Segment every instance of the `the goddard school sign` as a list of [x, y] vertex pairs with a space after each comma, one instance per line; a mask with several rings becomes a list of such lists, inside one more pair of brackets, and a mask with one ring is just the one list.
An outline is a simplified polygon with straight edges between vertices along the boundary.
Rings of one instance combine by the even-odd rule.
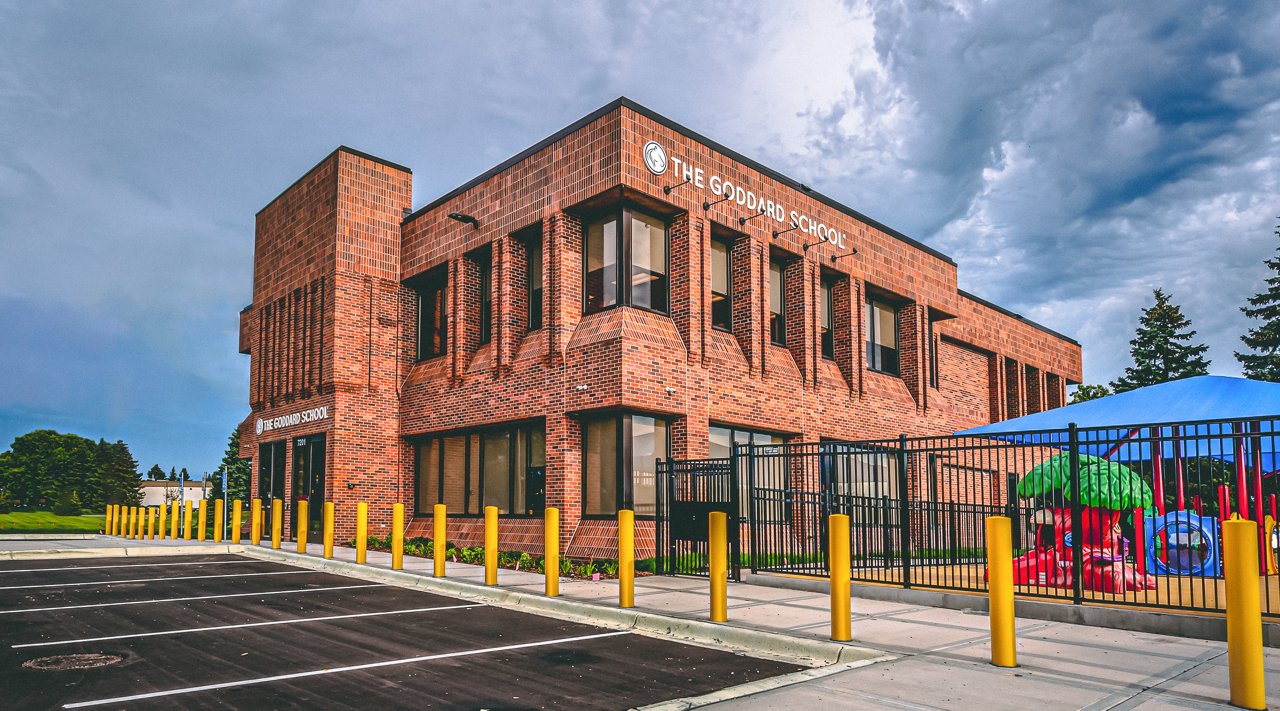
[[830, 243], [842, 250], [847, 250], [849, 242], [847, 235], [803, 213], [786, 209], [780, 200], [757, 194], [716, 174], [706, 175], [704, 169], [673, 155], [669, 156], [664, 148], [655, 141], [650, 141], [643, 147], [643, 161], [653, 175], [662, 175], [670, 168], [677, 179], [690, 182], [697, 188], [709, 189], [714, 194], [739, 205], [754, 213], [762, 213], [774, 219], [778, 224], [794, 228], [821, 241]]
[[260, 435], [277, 429], [323, 420], [329, 418], [329, 406], [323, 406], [285, 415], [269, 418], [258, 418], [256, 422], [256, 433]]

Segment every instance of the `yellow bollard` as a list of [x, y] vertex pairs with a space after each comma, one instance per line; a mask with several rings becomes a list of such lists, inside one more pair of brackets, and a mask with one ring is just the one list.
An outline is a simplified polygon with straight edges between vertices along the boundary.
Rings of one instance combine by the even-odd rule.
[[192, 522], [193, 504], [191, 500], [184, 501], [183, 518], [183, 540], [192, 540], [193, 530]]
[[834, 514], [829, 517], [828, 529], [829, 533], [830, 587], [831, 638], [834, 641], [846, 642], [851, 640], [851, 566], [850, 543], [850, 517], [844, 514]]
[[130, 537], [135, 540], [139, 539], [139, 532], [141, 520], [141, 507], [132, 507]]
[[207, 537], [207, 511], [206, 500], [202, 498], [199, 502], [198, 506], [197, 527], [197, 541], [205, 541]]
[[403, 566], [404, 528], [404, 503], [394, 503], [393, 508], [391, 552], [391, 569], [396, 570], [401, 570]]
[[446, 573], [447, 531], [447, 508], [445, 504], [435, 504], [433, 508], [433, 577], [445, 577]]
[[256, 546], [260, 544], [262, 533], [262, 501], [259, 497], [251, 500], [251, 519], [250, 524], [251, 528], [250, 537], [250, 544]]
[[125, 508], [123, 512], [124, 521], [121, 536], [127, 539], [132, 536], [133, 507], [130, 506]]
[[709, 517], [709, 567], [711, 599], [710, 604], [710, 620], [714, 622], [727, 622], [727, 515], [723, 512], [710, 512]]
[[231, 542], [236, 545], [241, 544], [242, 536], [242, 501], [238, 499], [233, 501], [232, 512]]
[[619, 587], [619, 603], [621, 608], [634, 608], [634, 511], [623, 509], [618, 512], [618, 565]]
[[112, 521], [112, 507], [109, 503], [105, 508], [104, 526], [102, 530], [105, 535], [110, 535], [110, 529]]
[[271, 545], [272, 549], [280, 549], [281, 545], [283, 518], [283, 508], [282, 499], [277, 498], [272, 500]]
[[165, 539], [167, 531], [167, 515], [168, 507], [163, 503], [157, 507], [158, 527], [158, 539]]
[[302, 499], [296, 502], [295, 514], [297, 518], [297, 527], [296, 534], [297, 552], [305, 554], [306, 552], [309, 523], [309, 503], [307, 499]]
[[357, 519], [355, 539], [356, 551], [356, 564], [365, 564], [367, 559], [368, 530], [367, 523], [368, 504], [364, 502], [357, 503]]
[[155, 512], [153, 507], [147, 507], [147, 539], [152, 541], [155, 537], [155, 521], [154, 516]]
[[985, 520], [989, 601], [989, 620], [991, 635], [991, 662], [994, 666], [1011, 668], [1018, 666], [1016, 656], [1015, 614], [1012, 556], [1011, 519], [1004, 516], [991, 516]]
[[325, 502], [323, 506], [323, 558], [329, 559], [333, 558], [334, 538], [334, 529], [335, 507], [333, 502]]
[[494, 506], [486, 506], [484, 512], [485, 520], [484, 540], [485, 582], [487, 586], [497, 586], [498, 550], [498, 508]]
[[213, 500], [214, 517], [213, 542], [222, 542], [225, 525], [224, 510], [223, 506], [224, 500]]
[[107, 516], [106, 523], [104, 530], [105, 535], [114, 535], [114, 527], [116, 519], [115, 516], [115, 505], [107, 505]]
[[170, 538], [176, 541], [179, 537], [180, 505], [178, 501], [173, 501], [171, 504], [171, 523]]
[[1257, 525], [1254, 521], [1236, 519], [1223, 522], [1224, 550], [1224, 570], [1226, 586], [1227, 648], [1230, 696], [1229, 700], [1232, 705], [1248, 709], [1266, 709], [1266, 702], [1259, 583]]
[[545, 595], [549, 597], [559, 597], [559, 512], [557, 508], [549, 507], [544, 510], [544, 557]]

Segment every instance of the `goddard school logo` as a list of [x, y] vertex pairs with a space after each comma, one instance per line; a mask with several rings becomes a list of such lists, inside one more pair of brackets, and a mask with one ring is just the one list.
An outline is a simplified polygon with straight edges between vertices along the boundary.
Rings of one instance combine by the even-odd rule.
[[264, 432], [305, 423], [328, 419], [329, 415], [329, 406], [323, 406], [272, 418], [258, 418], [255, 425], [256, 433], [261, 436]]
[[668, 157], [665, 150], [661, 145], [654, 141], [650, 141], [643, 147], [643, 159], [648, 170], [655, 175], [661, 175], [666, 172], [668, 165]]

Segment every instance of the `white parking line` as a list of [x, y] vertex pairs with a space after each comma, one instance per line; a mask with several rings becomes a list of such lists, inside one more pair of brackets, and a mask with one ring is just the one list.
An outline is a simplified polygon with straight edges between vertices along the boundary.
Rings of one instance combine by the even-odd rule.
[[0, 610], [0, 615], [106, 607], [115, 606], [194, 601], [229, 598], [276, 595], [380, 587], [387, 587], [387, 584], [362, 584], [354, 585], [275, 591], [238, 593], [172, 598], [153, 600], [127, 601], [50, 607], [7, 610]]
[[196, 562], [150, 563], [117, 565], [85, 566], [32, 569], [22, 569], [10, 570], [0, 569], [0, 575], [12, 573], [43, 572], [52, 572], [68, 570], [82, 570], [128, 568], [159, 567], [232, 564], [241, 563], [262, 563], [271, 562], [249, 559], [241, 560], [225, 560]]
[[175, 635], [200, 632], [302, 623], [317, 622], [369, 617], [484, 607], [483, 603], [466, 604], [387, 611], [345, 614], [320, 617], [291, 619], [171, 630], [98, 637], [19, 644], [12, 645], [12, 648], [23, 648], [128, 639], [147, 637]]
[[549, 646], [630, 634], [630, 631], [623, 630], [534, 642], [447, 653], [420, 656], [410, 658], [323, 669], [190, 687], [103, 699], [71, 703], [62, 706], [68, 709], [117, 704], [139, 700], [186, 694], [205, 691], [246, 686], [323, 675], [355, 671], [428, 661], [545, 646]]
[[305, 570], [288, 570], [281, 571], [193, 576], [181, 576], [153, 578], [60, 583], [0, 587], [0, 591], [45, 588], [57, 588], [81, 586], [106, 586], [133, 583], [138, 583], [162, 581], [172, 581], [237, 577], [249, 577], [315, 573], [321, 571]]

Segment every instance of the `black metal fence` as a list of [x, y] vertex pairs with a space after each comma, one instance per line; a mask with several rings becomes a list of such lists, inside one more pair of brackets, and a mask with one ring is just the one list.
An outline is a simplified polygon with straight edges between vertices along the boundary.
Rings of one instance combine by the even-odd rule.
[[[1025, 596], [1060, 600], [1220, 612], [1226, 603], [1221, 568], [1221, 513], [1258, 521], [1263, 615], [1280, 616], [1280, 579], [1276, 579], [1275, 528], [1280, 418], [1160, 423], [991, 434], [978, 437], [945, 436], [871, 441], [738, 446], [730, 459], [663, 463], [671, 530], [671, 572], [685, 572], [705, 557], [705, 515], [711, 510], [739, 511], [747, 563], [753, 571], [828, 575], [827, 517], [835, 512], [851, 516], [852, 577], [857, 581], [976, 592], [985, 591], [985, 519], [998, 514], [1012, 518], [1017, 591]], [[667, 526], [660, 511], [659, 537]]]
[[705, 460], [659, 460], [657, 464], [658, 480], [664, 484], [657, 491], [657, 525], [655, 535], [655, 571], [661, 574], [679, 574], [705, 576], [709, 575], [709, 513], [717, 511], [728, 513], [729, 577], [739, 580], [741, 565], [739, 501], [741, 490], [735, 464], [731, 459], [709, 459]]

